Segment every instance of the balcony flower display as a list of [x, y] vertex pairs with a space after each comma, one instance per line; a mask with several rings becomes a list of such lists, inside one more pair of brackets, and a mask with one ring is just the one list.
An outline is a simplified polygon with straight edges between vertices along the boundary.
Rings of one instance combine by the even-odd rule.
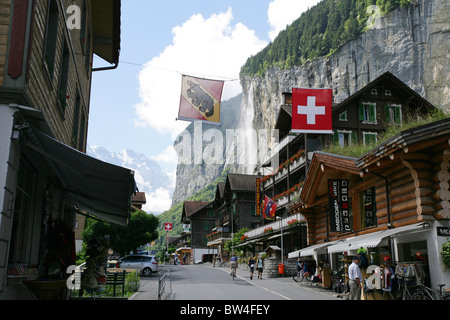
[[245, 235], [241, 237], [241, 239], [240, 237], [241, 241], [245, 242], [248, 238], [248, 237], [249, 236]]
[[281, 164], [279, 166], [276, 171], [275, 171], [271, 174], [267, 175], [262, 178], [262, 182], [264, 183], [270, 179], [273, 175], [275, 175], [280, 172], [286, 167], [290, 164], [297, 160], [305, 155], [305, 151], [306, 150], [302, 149], [297, 152], [297, 153], [287, 160]]
[[271, 232], [273, 232], [273, 228], [272, 227], [268, 227], [264, 229], [263, 234], [273, 233]]
[[302, 188], [304, 182], [302, 181], [287, 190], [277, 195], [273, 198], [274, 200], [275, 201], [276, 201], [284, 197], [286, 197], [290, 194], [292, 194], [296, 192], [297, 191]]

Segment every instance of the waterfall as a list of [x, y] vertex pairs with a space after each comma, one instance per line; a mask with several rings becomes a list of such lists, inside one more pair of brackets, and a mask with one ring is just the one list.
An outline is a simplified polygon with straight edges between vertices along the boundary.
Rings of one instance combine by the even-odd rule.
[[241, 141], [240, 146], [238, 143], [238, 151], [239, 167], [241, 172], [247, 174], [254, 174], [254, 170], [257, 164], [258, 150], [258, 142], [257, 133], [254, 127], [255, 108], [254, 101], [254, 95], [253, 82], [248, 89], [248, 93], [242, 101], [241, 106], [241, 114], [239, 127], [241, 131]]

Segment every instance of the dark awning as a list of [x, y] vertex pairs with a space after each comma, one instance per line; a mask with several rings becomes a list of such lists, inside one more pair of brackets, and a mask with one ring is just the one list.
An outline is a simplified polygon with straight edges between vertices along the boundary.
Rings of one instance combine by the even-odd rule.
[[35, 129], [29, 128], [27, 132], [25, 145], [35, 151], [42, 155], [51, 168], [70, 197], [73, 201], [74, 206], [78, 208], [81, 213], [89, 214], [113, 224], [121, 226], [127, 226], [130, 214], [131, 197], [137, 190], [134, 178], [134, 172], [128, 169], [107, 163], [91, 157], [70, 147]]

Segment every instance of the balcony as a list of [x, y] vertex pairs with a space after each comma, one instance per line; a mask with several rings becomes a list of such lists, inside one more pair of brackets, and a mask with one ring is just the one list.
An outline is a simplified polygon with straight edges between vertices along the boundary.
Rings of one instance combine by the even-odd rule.
[[290, 228], [299, 225], [305, 225], [305, 219], [299, 212], [298, 214], [292, 215], [281, 220], [275, 221], [271, 223], [255, 229], [249, 231], [245, 233], [249, 240], [255, 237], [261, 236], [262, 234], [267, 233], [267, 230], [274, 230], [269, 233], [275, 232], [281, 230], [281, 226], [284, 229]]
[[273, 178], [277, 182], [285, 178], [288, 174], [288, 166], [291, 173], [301, 167], [305, 165], [306, 161], [305, 150], [301, 149], [293, 156], [289, 159], [282, 163], [274, 173], [267, 175], [263, 178], [263, 185], [265, 189], [271, 188], [273, 183]]
[[282, 206], [294, 201], [298, 199], [300, 195], [303, 185], [303, 181], [300, 182], [290, 189], [285, 191], [280, 194], [276, 195], [273, 199], [277, 204], [278, 206]]
[[224, 240], [226, 241], [231, 239], [231, 234], [230, 232], [226, 232], [216, 231], [206, 235], [206, 238], [209, 246], [210, 245], [219, 242], [221, 241], [219, 240]]

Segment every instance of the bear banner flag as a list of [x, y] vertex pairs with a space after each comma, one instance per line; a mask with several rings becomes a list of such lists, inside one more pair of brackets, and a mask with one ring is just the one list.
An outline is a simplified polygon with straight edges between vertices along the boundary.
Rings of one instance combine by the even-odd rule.
[[332, 102], [333, 96], [332, 89], [312, 89], [292, 88], [292, 133], [306, 133], [329, 134], [333, 134], [332, 123]]
[[178, 120], [195, 121], [203, 121], [211, 124], [220, 125], [220, 105], [224, 82], [219, 80], [212, 80], [193, 77], [192, 76], [182, 75], [182, 84]]
[[265, 198], [263, 206], [263, 216], [265, 219], [272, 220], [275, 218], [275, 214], [277, 206], [277, 203], [275, 202], [270, 198], [266, 196], [265, 197]]

